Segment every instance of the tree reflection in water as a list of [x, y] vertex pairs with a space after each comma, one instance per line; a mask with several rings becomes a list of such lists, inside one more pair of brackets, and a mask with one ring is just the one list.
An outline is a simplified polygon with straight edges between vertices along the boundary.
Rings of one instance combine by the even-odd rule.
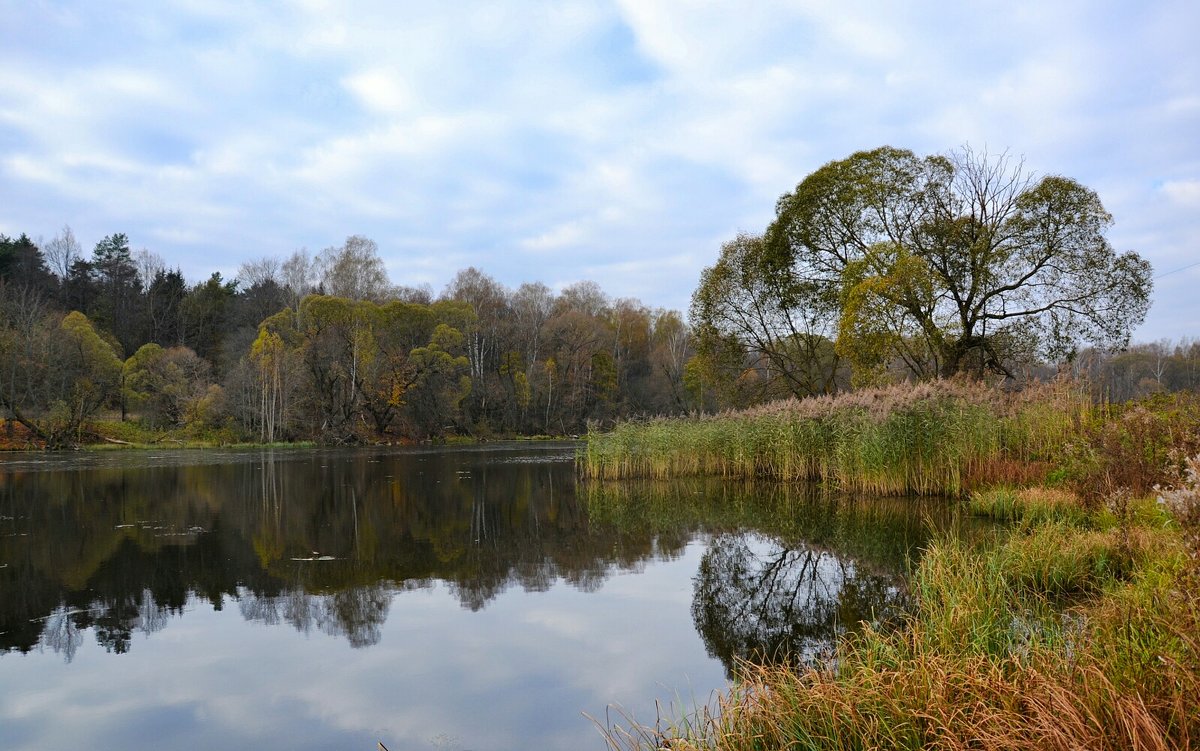
[[783, 650], [810, 656], [836, 632], [864, 619], [876, 620], [904, 604], [900, 578], [926, 537], [926, 520], [946, 510], [934, 502], [832, 500], [806, 488], [699, 481], [650, 484], [576, 484], [571, 446], [551, 445], [432, 451], [295, 451], [104, 458], [105, 467], [54, 459], [32, 467], [0, 463], [0, 651], [49, 648], [72, 660], [89, 629], [104, 648], [117, 654], [131, 649], [133, 634], [157, 632], [197, 600], [221, 610], [230, 599], [245, 620], [344, 637], [354, 648], [377, 644], [396, 592], [443, 585], [465, 609], [480, 610], [511, 586], [542, 592], [560, 581], [583, 591], [596, 591], [612, 573], [679, 556], [697, 536], [713, 535], [695, 582], [694, 620], [709, 649], [729, 667], [735, 658], [773, 655]]
[[877, 627], [900, 616], [909, 601], [900, 572], [871, 570], [867, 564], [800, 542], [790, 544], [752, 532], [721, 534], [711, 541], [694, 581], [693, 618], [710, 654], [720, 658], [730, 672], [737, 660], [814, 662], [827, 659], [838, 636], [866, 621]]
[[983, 530], [980, 521], [960, 518], [957, 505], [942, 498], [887, 498], [827, 492], [816, 486], [695, 479], [675, 482], [597, 483], [589, 490], [593, 522], [602, 518], [625, 530], [653, 530], [671, 540], [685, 527], [711, 535], [693, 583], [692, 618], [710, 654], [721, 660], [731, 678], [739, 661], [804, 663], [828, 659], [839, 636], [867, 623], [882, 629], [898, 623], [911, 603], [905, 580], [931, 533], [952, 529], [965, 536]]
[[301, 588], [295, 588], [276, 596], [261, 596], [253, 592], [245, 592], [238, 599], [239, 611], [246, 620], [260, 622], [266, 625], [286, 623], [307, 636], [314, 630], [332, 636], [345, 636], [351, 646], [356, 648], [370, 646], [380, 642], [381, 628], [386, 619], [394, 589], [381, 583], [376, 584], [353, 587], [330, 594], [318, 595], [310, 594]]
[[[394, 595], [399, 591], [443, 585], [467, 610], [481, 610], [511, 585], [542, 592], [561, 580], [591, 591], [625, 563], [612, 557], [614, 531], [592, 526], [576, 492], [572, 446], [544, 444], [533, 447], [410, 451], [308, 451], [229, 454], [224, 460], [188, 465], [184, 454], [159, 464], [132, 457], [128, 465], [37, 467], [33, 472], [0, 468], [0, 650], [52, 649], [72, 660], [87, 630], [111, 653], [128, 651], [133, 633], [158, 631], [196, 599], [220, 609], [231, 599], [245, 619], [343, 637], [355, 648], [378, 643]], [[625, 543], [634, 560], [657, 554], [649, 534]]]

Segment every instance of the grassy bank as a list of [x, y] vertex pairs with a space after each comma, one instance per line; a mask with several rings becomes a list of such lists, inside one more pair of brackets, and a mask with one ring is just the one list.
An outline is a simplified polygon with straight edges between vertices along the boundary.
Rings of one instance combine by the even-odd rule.
[[[830, 662], [798, 668], [743, 664], [732, 689], [712, 704], [674, 722], [605, 728], [611, 749], [993, 749], [1186, 749], [1200, 746], [1200, 415], [1200, 398], [1193, 394], [1159, 396], [1131, 404], [1092, 406], [1065, 387], [1000, 399], [961, 385], [945, 384], [917, 390], [870, 414], [863, 400], [883, 402], [889, 392], [733, 415], [706, 420], [634, 426], [618, 450], [603, 437], [595, 442], [598, 475], [607, 461], [650, 462], [664, 473], [679, 467], [779, 474], [781, 461], [799, 462], [797, 446], [810, 447], [815, 456], [798, 476], [815, 475], [847, 487], [974, 489], [964, 503], [971, 513], [1007, 522], [1004, 533], [979, 541], [946, 532], [932, 536], [910, 581], [916, 607], [900, 629], [885, 633], [866, 628], [842, 640]], [[690, 436], [705, 430], [725, 431], [724, 457], [743, 457], [741, 464], [684, 458], [706, 446]], [[677, 428], [689, 447], [650, 449], [641, 440]], [[790, 436], [824, 429], [835, 447], [827, 450]], [[752, 435], [769, 424], [781, 431], [773, 441]], [[937, 459], [958, 463], [948, 470], [928, 465]], [[904, 425], [915, 447], [902, 445]], [[892, 455], [872, 447], [892, 445]], [[852, 426], [839, 434], [830, 425]]]
[[843, 641], [832, 662], [802, 670], [745, 665], [734, 688], [713, 705], [675, 723], [661, 722], [657, 727], [608, 727], [606, 736], [611, 749], [908, 749], [929, 748], [1182, 749], [1200, 744], [1200, 483], [1193, 473], [1190, 486], [1156, 504], [1152, 498], [1094, 508], [1065, 492], [992, 490], [974, 496], [975, 511], [999, 514], [1015, 523], [1010, 533], [984, 549], [945, 535], [929, 546], [912, 580], [919, 606], [902, 630], [887, 635], [869, 630]]
[[960, 380], [865, 390], [839, 396], [782, 401], [748, 410], [716, 415], [622, 423], [609, 433], [589, 433], [580, 468], [588, 477], [610, 479], [639, 477], [658, 478], [699, 475], [821, 480], [844, 489], [883, 493], [958, 493], [968, 486], [1001, 480], [1023, 482], [1043, 476], [1067, 439], [1090, 417], [1091, 404], [1081, 387], [1063, 382], [1012, 393]]

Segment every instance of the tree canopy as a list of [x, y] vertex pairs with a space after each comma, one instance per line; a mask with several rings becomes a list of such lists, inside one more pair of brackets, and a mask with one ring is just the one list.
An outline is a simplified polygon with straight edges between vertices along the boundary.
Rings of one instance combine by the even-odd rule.
[[1126, 347], [1133, 328], [1142, 322], [1150, 304], [1151, 268], [1136, 252], [1116, 253], [1104, 234], [1113, 221], [1094, 191], [1065, 176], [1049, 175], [1036, 180], [1016, 161], [963, 149], [946, 156], [919, 157], [911, 151], [884, 147], [857, 153], [819, 168], [778, 201], [776, 218], [764, 233], [765, 253], [759, 267], [776, 290], [771, 301], [786, 309], [829, 310], [836, 324], [837, 351], [852, 362], [859, 380], [872, 377], [898, 358], [919, 376], [949, 376], [961, 371], [986, 368], [1005, 373], [1024, 355], [1069, 360], [1083, 343], [1109, 348]]
[[788, 268], [774, 268], [776, 259], [761, 236], [742, 235], [723, 245], [717, 264], [703, 271], [699, 287], [692, 297], [691, 317], [696, 330], [701, 369], [709, 382], [729, 393], [725, 399], [737, 405], [790, 394], [799, 397], [835, 392], [842, 383], [842, 366], [831, 341], [835, 306], [818, 298], [820, 290], [793, 277]]

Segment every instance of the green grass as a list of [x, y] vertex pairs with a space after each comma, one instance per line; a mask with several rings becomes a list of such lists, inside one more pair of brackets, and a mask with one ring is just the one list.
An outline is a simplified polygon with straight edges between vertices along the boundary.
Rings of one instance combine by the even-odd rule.
[[1088, 518], [1088, 514], [1081, 506], [1075, 494], [1068, 490], [1059, 488], [1034, 487], [1024, 488], [997, 487], [972, 493], [968, 500], [968, 508], [974, 515], [990, 517], [1002, 521], [1021, 522], [1029, 524], [1037, 524], [1049, 522], [1065, 522], [1082, 525]]
[[213, 429], [199, 430], [182, 428], [163, 430], [150, 427], [136, 420], [122, 421], [118, 419], [93, 421], [87, 428], [87, 435], [91, 437], [83, 446], [84, 450], [101, 452], [133, 450], [194, 449], [215, 449], [307, 448], [317, 446], [314, 441], [260, 443], [242, 440], [244, 436], [227, 429]]

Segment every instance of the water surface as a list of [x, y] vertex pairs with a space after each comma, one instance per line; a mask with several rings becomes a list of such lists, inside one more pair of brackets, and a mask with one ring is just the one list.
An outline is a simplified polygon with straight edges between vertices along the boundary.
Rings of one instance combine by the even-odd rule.
[[710, 481], [626, 484], [576, 483], [571, 443], [419, 449], [151, 452], [0, 456], [0, 748], [254, 749], [374, 749], [379, 739], [393, 749], [603, 749], [599, 733], [583, 713], [602, 718], [613, 703], [641, 720], [654, 720], [655, 703], [702, 703], [726, 683], [736, 659], [820, 659], [836, 636], [864, 620], [883, 624], [907, 606], [904, 579], [931, 527], [952, 522], [945, 502], [848, 498], [806, 488]]

